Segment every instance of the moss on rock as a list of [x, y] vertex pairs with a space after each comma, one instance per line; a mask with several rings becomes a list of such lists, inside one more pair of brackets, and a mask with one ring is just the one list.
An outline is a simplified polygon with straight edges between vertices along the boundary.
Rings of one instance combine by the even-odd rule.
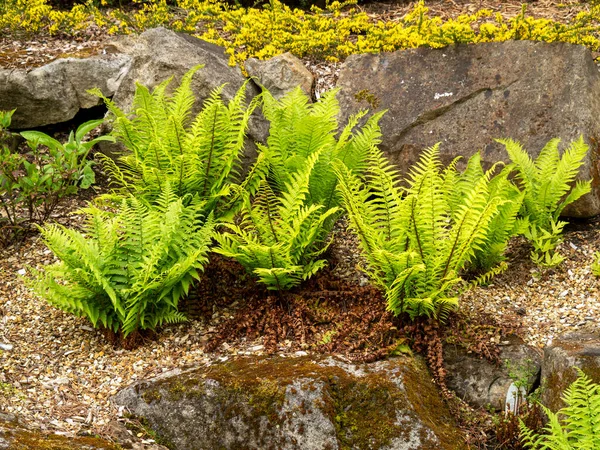
[[27, 429], [21, 426], [14, 420], [3, 420], [0, 416], [0, 448], [6, 448], [12, 450], [116, 450], [120, 450], [120, 447], [101, 439], [93, 437], [68, 437], [52, 434], [45, 434], [41, 432]]
[[[173, 442], [174, 448], [278, 449], [313, 448], [368, 449], [401, 448], [428, 449], [462, 449], [464, 440], [422, 361], [407, 357], [395, 358], [385, 362], [355, 366], [333, 358], [264, 358], [240, 358], [156, 380], [148, 380], [119, 394], [115, 401], [128, 407], [134, 414], [144, 417], [158, 434]], [[411, 444], [398, 448], [399, 442]]]

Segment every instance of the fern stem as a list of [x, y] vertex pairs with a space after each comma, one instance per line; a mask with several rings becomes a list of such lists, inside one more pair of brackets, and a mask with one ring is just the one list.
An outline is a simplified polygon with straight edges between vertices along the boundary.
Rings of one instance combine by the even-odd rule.
[[202, 192], [201, 197], [205, 196], [210, 171], [212, 164], [212, 162], [214, 147], [216, 131], [216, 123], [217, 119], [218, 107], [215, 107], [215, 110], [212, 124], [211, 137], [211, 144], [205, 173], [205, 177], [204, 184]]
[[411, 218], [414, 226], [415, 234], [415, 235], [419, 249], [420, 256], [422, 261], [425, 261], [423, 249], [418, 229], [416, 222], [415, 211], [416, 201], [416, 197], [413, 197], [411, 205]]
[[183, 176], [184, 156], [183, 149], [177, 125], [178, 124], [174, 121], [173, 120], [177, 142], [179, 148], [181, 160], [180, 167], [179, 185], [178, 190], [178, 196], [182, 197], [182, 184]]
[[[279, 279], [276, 273], [274, 272], [273, 271], [273, 275], [275, 279], [278, 291], [281, 297], [281, 293], [282, 291]], [[275, 265], [273, 253], [272, 248], [269, 248], [269, 253], [271, 261], [271, 269], [275, 269]]]
[[456, 233], [456, 237], [449, 255], [447, 260], [445, 266], [442, 276], [442, 280], [446, 277], [448, 269], [449, 269], [451, 260], [452, 260], [455, 251], [458, 244], [459, 239], [461, 230], [464, 224], [467, 217], [467, 214], [465, 214]]
[[279, 242], [274, 226], [271, 209], [271, 204], [269, 200], [269, 198], [268, 197], [266, 202], [267, 210], [267, 216], [268, 222], [276, 244], [280, 243]]

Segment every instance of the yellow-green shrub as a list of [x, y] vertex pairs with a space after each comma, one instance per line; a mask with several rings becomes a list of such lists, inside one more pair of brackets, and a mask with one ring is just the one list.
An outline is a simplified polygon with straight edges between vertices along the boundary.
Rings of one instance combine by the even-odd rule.
[[25, 32], [71, 33], [94, 24], [113, 34], [139, 32], [151, 27], [162, 26], [189, 33], [226, 48], [232, 64], [240, 63], [249, 57], [266, 58], [288, 51], [298, 56], [337, 61], [356, 53], [372, 53], [424, 46], [438, 48], [457, 43], [472, 43], [524, 39], [550, 42], [561, 41], [584, 45], [593, 50], [600, 49], [600, 5], [581, 12], [568, 23], [527, 16], [524, 4], [521, 14], [509, 19], [498, 13], [483, 9], [475, 13], [448, 19], [431, 16], [428, 9], [422, 1], [416, 4], [410, 13], [398, 21], [376, 21], [363, 12], [350, 8], [354, 0], [343, 3], [334, 1], [324, 11], [315, 7], [309, 12], [291, 8], [275, 0], [260, 8], [237, 8], [216, 0], [176, 0], [174, 7], [165, 0], [133, 0], [141, 6], [136, 10], [127, 12], [117, 9], [98, 9], [92, 0], [85, 5], [77, 5], [69, 11], [58, 11], [49, 6], [46, 0], [7, 0], [0, 11], [0, 29]]

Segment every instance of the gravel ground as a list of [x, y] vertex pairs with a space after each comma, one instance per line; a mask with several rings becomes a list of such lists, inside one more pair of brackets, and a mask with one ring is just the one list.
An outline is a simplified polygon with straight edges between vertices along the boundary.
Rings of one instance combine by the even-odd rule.
[[[114, 348], [86, 321], [60, 311], [31, 295], [20, 278], [28, 266], [40, 267], [53, 262], [53, 257], [38, 237], [31, 237], [16, 247], [0, 250], [0, 412], [15, 413], [31, 425], [42, 429], [66, 434], [87, 432], [107, 435], [112, 420], [122, 414], [110, 403], [110, 396], [134, 381], [186, 366], [208, 364], [215, 359], [237, 354], [260, 354], [264, 351], [260, 342], [232, 342], [223, 346], [223, 354], [205, 354], [205, 345], [220, 322], [233, 316], [227, 309], [215, 313], [211, 320], [192, 322], [163, 329], [157, 339], [131, 351]], [[558, 269], [540, 271], [529, 261], [527, 244], [517, 239], [511, 246], [508, 270], [486, 287], [477, 288], [464, 296], [460, 307], [468, 311], [478, 310], [504, 317], [521, 316], [523, 324], [523, 338], [534, 346], [542, 347], [561, 333], [582, 328], [596, 328], [600, 320], [599, 283], [590, 270], [594, 251], [600, 250], [600, 220], [593, 220], [570, 228], [560, 249], [567, 259]], [[8, 38], [0, 39], [0, 62], [11, 67], [33, 67], [36, 62], [46, 62], [66, 53], [82, 52], [99, 46], [105, 37], [96, 35], [91, 41], [68, 43], [60, 40], [44, 39], [29, 42]], [[353, 239], [345, 231], [345, 224], [338, 226], [334, 249], [341, 263], [333, 271], [364, 285], [368, 280], [355, 269], [360, 262]], [[520, 11], [520, 2], [450, 2], [432, 2], [433, 9], [446, 16], [468, 11], [476, 5], [507, 11]], [[317, 78], [315, 96], [332, 87], [339, 71], [339, 65], [305, 61]], [[576, 9], [569, 7], [559, 8], [552, 2], [537, 1], [529, 5], [529, 10], [537, 15], [568, 18]], [[372, 14], [387, 15], [391, 21], [407, 6], [392, 7], [384, 4]], [[75, 218], [67, 220], [72, 224], [78, 224]]]
[[[238, 354], [263, 354], [261, 342], [232, 342], [223, 346], [223, 353], [216, 355], [203, 352], [206, 343], [220, 321], [229, 319], [233, 315], [227, 310], [216, 312], [210, 321], [196, 321], [163, 329], [156, 340], [150, 340], [140, 347], [130, 351], [114, 348], [88, 322], [58, 310], [31, 295], [20, 278], [28, 265], [39, 267], [53, 262], [54, 258], [37, 236], [24, 241], [20, 247], [0, 251], [0, 341], [8, 350], [0, 351], [0, 411], [17, 414], [32, 425], [48, 430], [69, 433], [93, 432], [103, 435], [111, 419], [121, 414], [110, 404], [110, 397], [120, 389], [139, 379], [151, 377], [177, 367], [207, 364], [216, 359]], [[508, 270], [487, 287], [476, 289], [464, 296], [461, 307], [470, 310], [481, 310], [501, 316], [522, 315], [524, 339], [539, 348], [561, 333], [586, 327], [596, 327], [600, 318], [599, 283], [590, 270], [594, 250], [600, 248], [600, 222], [595, 220], [566, 233], [561, 251], [567, 258], [560, 268], [553, 270], [539, 271], [529, 262], [527, 244], [517, 240], [511, 247]], [[343, 223], [337, 229], [334, 251], [343, 257], [335, 271], [360, 283], [365, 283], [366, 279], [355, 271], [359, 260], [353, 238], [344, 231], [345, 227]]]
[[558, 249], [567, 259], [556, 269], [539, 270], [528, 258], [529, 247], [523, 239], [515, 240], [509, 252], [509, 269], [493, 280], [493, 284], [470, 291], [462, 299], [462, 308], [468, 311], [484, 311], [501, 317], [522, 316], [523, 336], [526, 342], [540, 348], [550, 344], [555, 337], [566, 332], [581, 330], [597, 330], [600, 323], [600, 280], [591, 273], [591, 265], [594, 260], [594, 253], [600, 249], [600, 217], [586, 222], [572, 225], [565, 235], [564, 241]]

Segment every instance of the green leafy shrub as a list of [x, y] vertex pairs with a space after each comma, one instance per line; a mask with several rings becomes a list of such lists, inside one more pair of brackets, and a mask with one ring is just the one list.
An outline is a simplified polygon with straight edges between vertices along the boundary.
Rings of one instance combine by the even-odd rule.
[[529, 429], [521, 422], [521, 437], [525, 448], [536, 450], [590, 450], [600, 448], [600, 385], [594, 383], [578, 368], [579, 377], [566, 390], [563, 397], [566, 406], [555, 414], [546, 407], [541, 406], [548, 418], [548, 425], [544, 428], [545, 434], [537, 435]]
[[193, 120], [190, 116], [195, 99], [190, 86], [194, 73], [202, 67], [196, 66], [186, 73], [172, 97], [165, 92], [172, 79], [165, 80], [151, 92], [145, 87], [138, 84], [134, 96], [132, 112], [130, 118], [97, 90], [92, 91], [103, 98], [114, 117], [113, 135], [131, 152], [119, 158], [118, 163], [107, 157], [103, 158], [106, 170], [117, 181], [117, 197], [131, 193], [151, 203], [157, 199], [168, 183], [179, 197], [187, 198], [188, 194], [202, 202], [206, 211], [213, 211], [221, 199], [226, 196], [239, 173], [240, 159], [249, 118], [254, 108], [254, 103], [249, 107], [245, 106], [245, 85], [240, 89], [232, 100], [226, 105], [221, 98], [222, 86], [214, 90], [204, 103], [201, 111]]
[[[63, 144], [42, 132], [34, 131], [25, 131], [20, 134], [26, 139], [29, 151], [25, 153], [17, 153], [4, 144], [0, 150], [0, 204], [5, 214], [3, 228], [13, 232], [7, 235], [17, 236], [19, 230], [26, 228], [32, 223], [42, 223], [47, 220], [65, 196], [76, 193], [80, 189], [87, 189], [94, 183], [95, 179], [91, 160], [86, 159], [92, 147], [98, 142], [113, 139], [104, 135], [87, 142], [82, 141], [85, 135], [101, 124], [102, 120], [87, 122], [79, 126], [76, 132], [71, 132], [67, 142]], [[10, 114], [2, 116], [3, 126], [10, 124]]]
[[424, 315], [444, 319], [457, 305], [461, 270], [473, 260], [476, 251], [482, 249], [490, 232], [491, 224], [504, 200], [498, 196], [490, 196], [490, 179], [493, 168], [477, 181], [471, 190], [464, 192], [457, 201], [455, 190], [458, 176], [454, 168], [456, 160], [442, 172], [437, 145], [424, 151], [419, 162], [410, 169], [407, 189], [399, 188], [400, 174], [383, 156], [377, 148], [372, 148], [368, 157], [368, 171], [363, 181], [341, 165], [337, 165], [340, 181], [339, 187], [350, 219], [350, 225], [359, 238], [362, 252], [368, 263], [366, 271], [372, 280], [385, 290], [389, 310], [395, 314], [408, 313], [411, 318]]
[[203, 268], [213, 232], [213, 221], [210, 216], [203, 225], [198, 219], [202, 208], [196, 201], [187, 206], [167, 183], [152, 208], [133, 196], [122, 199], [118, 212], [114, 213], [92, 207], [84, 210], [87, 220], [82, 233], [59, 225], [48, 225], [41, 229], [44, 241], [60, 262], [46, 267], [41, 271], [33, 269], [29, 284], [37, 294], [53, 305], [68, 312], [88, 318], [95, 327], [101, 326], [126, 336], [139, 329], [153, 329], [163, 324], [182, 321], [186, 319], [177, 309], [179, 299], [188, 292], [189, 286]]
[[581, 137], [569, 145], [561, 155], [558, 148], [560, 139], [552, 139], [544, 146], [535, 162], [518, 142], [509, 139], [497, 140], [506, 147], [507, 152], [515, 167], [520, 185], [525, 194], [520, 213], [529, 223], [525, 235], [533, 244], [532, 258], [535, 263], [541, 266], [552, 267], [561, 263], [564, 258], [555, 252], [556, 246], [560, 243], [563, 226], [567, 223], [558, 220], [565, 207], [591, 191], [591, 181], [578, 181], [571, 187], [589, 149]]
[[[371, 16], [360, 8], [349, 8], [355, 1], [331, 1], [323, 10], [313, 6], [310, 11], [293, 8], [277, 0], [254, 3], [249, 0], [233, 0], [229, 2], [214, 0], [146, 0], [138, 2], [138, 8], [99, 8], [98, 4], [112, 6], [125, 5], [130, 0], [93, 0], [73, 6], [69, 11], [53, 7], [47, 0], [3, 0], [0, 4], [0, 30], [16, 33], [47, 32], [51, 34], [74, 34], [93, 25], [111, 34], [126, 34], [160, 26], [195, 35], [206, 41], [225, 47], [231, 64], [238, 64], [250, 57], [266, 59], [285, 52], [291, 52], [297, 56], [338, 61], [352, 54], [389, 52], [401, 49], [421, 47], [438, 48], [460, 43], [499, 42], [513, 39], [552, 42], [567, 42], [585, 46], [594, 52], [600, 48], [600, 41], [598, 37], [600, 10], [599, 5], [569, 4], [577, 12], [564, 21], [528, 16], [525, 4], [520, 14], [508, 14], [487, 9], [481, 9], [454, 17], [442, 17], [431, 14], [423, 1], [415, 3], [413, 9], [403, 17], [387, 21]], [[237, 5], [251, 3], [250, 8], [231, 7], [232, 2]], [[301, 4], [308, 6], [313, 0], [299, 0]]]

